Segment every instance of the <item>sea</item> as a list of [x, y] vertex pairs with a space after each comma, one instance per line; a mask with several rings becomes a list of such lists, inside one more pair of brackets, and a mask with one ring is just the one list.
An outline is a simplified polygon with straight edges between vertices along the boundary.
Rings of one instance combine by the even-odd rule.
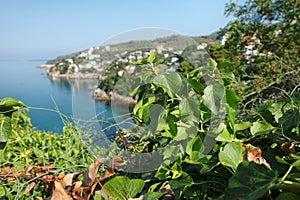
[[[99, 102], [92, 99], [92, 90], [97, 86], [98, 82], [97, 80], [80, 80], [56, 79], [52, 79], [47, 76], [46, 69], [41, 69], [37, 67], [41, 64], [46, 63], [46, 60], [0, 60], [0, 99], [7, 97], [12, 97], [23, 102], [30, 107], [28, 113], [29, 116], [34, 129], [61, 134], [65, 125], [69, 123], [76, 125], [95, 128], [100, 130], [104, 129], [111, 134], [115, 131], [115, 128], [107, 128], [115, 123], [113, 114], [110, 106], [103, 102]], [[124, 112], [121, 108], [120, 113]]]

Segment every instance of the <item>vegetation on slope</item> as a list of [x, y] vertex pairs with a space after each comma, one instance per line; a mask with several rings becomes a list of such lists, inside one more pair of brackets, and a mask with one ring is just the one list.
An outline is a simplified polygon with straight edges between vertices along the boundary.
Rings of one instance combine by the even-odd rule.
[[[227, 9], [239, 18], [223, 30], [230, 31], [230, 36], [224, 46], [212, 46], [209, 51], [217, 63], [210, 59], [205, 66], [195, 63], [182, 62], [177, 72], [162, 73], [159, 65], [166, 65], [158, 58], [156, 53], [150, 53], [147, 59], [134, 63], [141, 74], [135, 75], [136, 83], [129, 85], [131, 96], [138, 100], [130, 115], [136, 123], [129, 128], [118, 130], [108, 152], [100, 146], [96, 154], [87, 150], [94, 141], [82, 140], [83, 132], [78, 127], [66, 126], [62, 135], [36, 131], [31, 128], [30, 121], [26, 115], [26, 104], [10, 98], [0, 100], [0, 133], [1, 145], [0, 194], [2, 199], [44, 199], [48, 197], [54, 199], [198, 199], [299, 199], [300, 195], [300, 111], [299, 80], [299, 49], [295, 45], [299, 31], [299, 2], [291, 0], [275, 1], [249, 0], [243, 5], [230, 4]], [[265, 54], [246, 54], [248, 36], [253, 37], [253, 43], [258, 37], [263, 45], [258, 45], [257, 50]], [[272, 38], [273, 31], [280, 29], [282, 35]], [[154, 159], [150, 155], [154, 152], [158, 152]]]

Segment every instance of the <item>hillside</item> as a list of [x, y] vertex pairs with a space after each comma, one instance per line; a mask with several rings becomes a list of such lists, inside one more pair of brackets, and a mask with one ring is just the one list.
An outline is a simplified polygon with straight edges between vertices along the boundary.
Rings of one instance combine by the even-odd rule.
[[148, 54], [143, 51], [156, 51], [159, 53], [166, 52], [170, 52], [173, 54], [181, 55], [187, 46], [195, 46], [200, 49], [203, 49], [216, 41], [214, 34], [211, 36], [206, 36], [192, 37], [178, 36], [174, 35], [169, 37], [159, 38], [153, 40], [131, 41], [117, 44], [93, 47], [82, 51], [63, 56], [60, 56], [55, 59], [48, 61], [46, 65], [41, 65], [41, 67], [49, 68], [47, 72], [49, 77], [58, 78], [58, 77], [69, 78], [101, 78], [108, 67], [111, 70], [110, 64], [111, 66], [114, 62], [121, 61], [127, 63], [146, 58]]

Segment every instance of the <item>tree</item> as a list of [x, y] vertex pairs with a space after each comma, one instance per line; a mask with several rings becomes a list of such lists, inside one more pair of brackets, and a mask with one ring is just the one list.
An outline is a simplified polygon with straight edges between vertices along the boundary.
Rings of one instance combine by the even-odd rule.
[[230, 67], [234, 71], [239, 71], [241, 81], [250, 81], [248, 91], [250, 94], [260, 94], [259, 98], [268, 99], [271, 97], [278, 96], [279, 92], [277, 88], [281, 88], [290, 93], [299, 84], [300, 52], [300, 25], [299, 21], [300, 13], [300, 0], [246, 0], [242, 4], [233, 1], [226, 5], [225, 14], [228, 16], [232, 15], [235, 19], [219, 32], [219, 36], [223, 36], [227, 33], [229, 36], [221, 50], [227, 52], [223, 54], [218, 53], [218, 48], [214, 47], [208, 50], [216, 60], [229, 61], [234, 64]]

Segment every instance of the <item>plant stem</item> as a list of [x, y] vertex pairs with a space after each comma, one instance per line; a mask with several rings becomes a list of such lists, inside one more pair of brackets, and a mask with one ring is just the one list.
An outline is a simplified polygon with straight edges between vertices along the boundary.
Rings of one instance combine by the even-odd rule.
[[293, 167], [292, 165], [291, 165], [285, 174], [280, 181], [282, 183], [291, 171]]
[[291, 181], [285, 181], [283, 182], [273, 186], [271, 189], [276, 189], [289, 190], [296, 191], [300, 190], [300, 183], [296, 183]]

